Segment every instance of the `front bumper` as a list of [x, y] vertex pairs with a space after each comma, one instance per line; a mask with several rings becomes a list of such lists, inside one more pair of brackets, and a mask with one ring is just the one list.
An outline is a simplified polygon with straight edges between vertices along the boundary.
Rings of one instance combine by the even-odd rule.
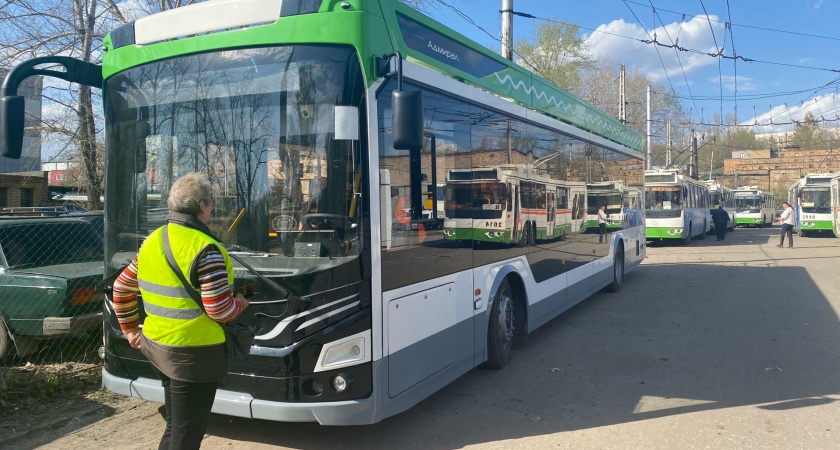
[[57, 336], [92, 330], [97, 328], [101, 329], [103, 325], [103, 312], [98, 312], [94, 313], [67, 317], [46, 317], [43, 321], [43, 334], [46, 336]]

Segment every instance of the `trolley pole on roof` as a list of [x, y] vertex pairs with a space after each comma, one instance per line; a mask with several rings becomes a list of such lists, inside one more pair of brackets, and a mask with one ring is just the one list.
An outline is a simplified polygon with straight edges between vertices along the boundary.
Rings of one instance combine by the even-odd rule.
[[647, 88], [647, 144], [646, 167], [647, 171], [652, 169], [652, 144], [651, 140], [652, 136], [651, 127], [651, 89], [650, 84]]
[[503, 0], [501, 14], [502, 12], [502, 56], [507, 59], [513, 62], [513, 56], [512, 52], [513, 44], [513, 0]]

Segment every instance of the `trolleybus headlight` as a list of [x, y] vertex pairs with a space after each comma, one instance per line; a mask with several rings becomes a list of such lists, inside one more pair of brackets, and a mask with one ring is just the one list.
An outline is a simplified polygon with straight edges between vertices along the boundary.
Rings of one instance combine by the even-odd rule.
[[348, 385], [352, 382], [352, 378], [348, 375], [344, 374], [338, 374], [332, 381], [332, 386], [336, 392], [342, 392], [346, 390], [350, 386]]
[[443, 234], [444, 232], [444, 235], [449, 237], [454, 236], [454, 232], [451, 230], [444, 229]]

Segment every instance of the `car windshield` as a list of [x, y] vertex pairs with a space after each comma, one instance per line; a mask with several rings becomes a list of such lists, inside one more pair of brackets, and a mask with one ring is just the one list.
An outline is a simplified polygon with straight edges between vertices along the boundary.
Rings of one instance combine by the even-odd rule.
[[800, 205], [804, 213], [830, 214], [830, 190], [827, 188], [802, 188], [800, 195]]
[[673, 210], [682, 208], [682, 194], [680, 186], [675, 186], [657, 187], [645, 187], [645, 204], [647, 209], [656, 210]]
[[7, 265], [11, 268], [22, 267], [30, 267], [83, 262], [102, 261], [103, 257], [103, 248], [102, 239], [92, 226], [85, 222], [71, 222], [65, 223], [32, 223], [9, 225], [0, 225], [0, 246], [5, 256]]

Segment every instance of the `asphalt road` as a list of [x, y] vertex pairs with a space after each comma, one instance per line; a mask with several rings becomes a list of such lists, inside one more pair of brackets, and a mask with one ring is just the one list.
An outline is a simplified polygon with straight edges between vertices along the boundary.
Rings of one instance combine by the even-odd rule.
[[[577, 449], [741, 449], [840, 448], [840, 321], [840, 279], [836, 275], [840, 254], [840, 240], [832, 237], [795, 238], [795, 249], [776, 248], [778, 227], [767, 229], [738, 229], [720, 243], [711, 235], [688, 246], [649, 246], [645, 264], [627, 276], [622, 292], [597, 294], [530, 335], [515, 339], [513, 362], [502, 370], [476, 369], [408, 411], [377, 424], [363, 427], [321, 427], [315, 424], [278, 423], [213, 416], [202, 449], [258, 449], [262, 448], [423, 449], [477, 448], [484, 449], [572, 448]], [[20, 441], [18, 446], [48, 448], [155, 448], [163, 427], [156, 404], [130, 399], [95, 414]]]

